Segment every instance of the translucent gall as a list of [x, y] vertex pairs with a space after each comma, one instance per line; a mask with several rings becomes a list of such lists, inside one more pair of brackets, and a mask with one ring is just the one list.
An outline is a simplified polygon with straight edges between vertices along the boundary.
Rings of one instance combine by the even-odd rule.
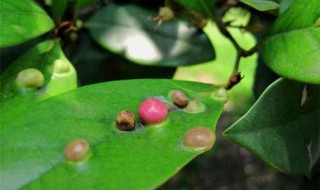
[[183, 145], [187, 148], [194, 150], [198, 150], [205, 151], [210, 149], [214, 144], [216, 139], [214, 134], [209, 128], [200, 126], [199, 127], [195, 127], [188, 130], [185, 135], [183, 139]]
[[200, 113], [204, 111], [205, 111], [206, 107], [203, 103], [197, 100], [190, 100], [187, 106], [184, 110], [189, 113], [194, 113], [192, 114]]
[[55, 61], [54, 64], [54, 73], [59, 74], [68, 73], [70, 70], [70, 65], [69, 67], [68, 63], [64, 62], [60, 59], [59, 59]]
[[181, 108], [183, 108], [187, 106], [189, 101], [188, 97], [186, 95], [183, 91], [179, 90], [175, 90], [171, 92], [170, 93], [170, 97], [173, 103], [177, 106]]
[[19, 72], [16, 79], [17, 84], [22, 87], [27, 88], [38, 88], [42, 86], [44, 82], [44, 77], [42, 73], [38, 70], [33, 68], [28, 68], [30, 69], [26, 69]]
[[135, 115], [131, 112], [127, 110], [126, 110], [119, 112], [116, 118], [116, 122], [117, 126], [118, 129], [124, 131], [129, 131], [134, 130], [136, 121], [135, 120]]
[[220, 88], [216, 90], [212, 95], [213, 99], [224, 102], [227, 102], [228, 100], [228, 95], [227, 90], [223, 88]]
[[148, 98], [140, 104], [138, 112], [141, 120], [143, 124], [157, 124], [162, 122], [166, 119], [168, 111], [167, 107], [165, 103], [155, 98]]
[[90, 149], [90, 147], [88, 143], [85, 140], [81, 139], [77, 139], [68, 143], [65, 148], [64, 155], [66, 159], [66, 160], [75, 162], [83, 160], [89, 153]]

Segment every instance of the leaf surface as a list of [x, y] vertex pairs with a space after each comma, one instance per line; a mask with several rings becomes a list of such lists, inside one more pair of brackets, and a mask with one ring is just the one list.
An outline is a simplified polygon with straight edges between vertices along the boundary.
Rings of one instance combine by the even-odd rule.
[[163, 23], [157, 30], [156, 27], [156, 21], [153, 21], [147, 18], [158, 14], [156, 12], [147, 10], [133, 5], [118, 6], [110, 3], [107, 7], [98, 12], [91, 19], [87, 25], [94, 40], [103, 47], [115, 53], [122, 55], [128, 59], [137, 63], [148, 65], [175, 66], [194, 64], [211, 60], [214, 58], [214, 50], [209, 40], [205, 34], [201, 33], [194, 27], [190, 26], [185, 22], [175, 20]]
[[54, 27], [54, 24], [50, 18], [44, 10], [43, 10], [32, 1], [25, 0], [21, 1], [1, 0], [0, 9], [0, 21], [1, 25], [0, 36], [0, 47], [6, 47], [16, 45], [24, 42], [34, 38], [41, 35], [50, 30]]
[[[215, 98], [209, 93], [201, 97], [199, 101], [205, 105], [205, 110], [200, 113], [189, 113], [181, 109], [169, 112], [166, 122], [156, 125], [144, 126], [138, 121], [135, 130], [130, 132], [120, 131], [116, 128], [115, 117], [122, 110], [130, 110], [137, 115], [138, 107], [143, 100], [150, 97], [155, 97], [170, 104], [168, 93], [174, 89], [184, 90], [189, 98], [194, 98], [198, 93], [213, 87], [212, 85], [190, 82], [167, 80], [144, 80], [121, 81], [104, 83], [84, 87], [47, 99], [29, 107], [29, 110], [23, 113], [12, 112], [13, 108], [5, 110], [1, 109], [2, 120], [0, 149], [1, 153], [0, 175], [2, 180], [1, 189], [85, 189], [153, 189], [165, 181], [192, 159], [204, 151], [187, 149], [182, 145], [183, 137], [187, 130], [196, 126], [204, 126], [215, 132], [216, 123], [223, 107], [224, 101]], [[65, 160], [63, 155], [66, 144], [71, 141], [80, 138], [84, 139], [91, 145], [91, 155], [83, 161], [78, 163], [71, 163]]]
[[303, 82], [316, 84], [320, 84], [320, 61], [319, 57], [320, 51], [320, 27], [316, 24], [320, 16], [320, 10], [319, 8], [320, 0], [297, 0], [276, 20], [269, 32], [269, 34], [262, 43], [262, 55], [265, 62], [274, 72], [284, 77]]
[[294, 81], [286, 79], [280, 78], [268, 87], [248, 113], [244, 116], [232, 126], [224, 132], [224, 136], [228, 139], [250, 150], [271, 165], [283, 172], [290, 174], [304, 174], [310, 169], [310, 160], [308, 150], [308, 145], [312, 139], [316, 139], [312, 135], [319, 131], [319, 119], [315, 115], [319, 114], [320, 108], [319, 94], [315, 89], [319, 90], [319, 87], [310, 89], [311, 96], [304, 97], [308, 99], [302, 99], [303, 85]]

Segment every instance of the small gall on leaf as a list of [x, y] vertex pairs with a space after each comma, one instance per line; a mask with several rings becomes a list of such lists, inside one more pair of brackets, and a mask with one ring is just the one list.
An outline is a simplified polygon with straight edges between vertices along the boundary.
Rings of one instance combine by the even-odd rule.
[[171, 92], [170, 93], [170, 97], [173, 103], [177, 106], [181, 108], [183, 108], [187, 106], [189, 101], [188, 97], [186, 95], [183, 91], [179, 90], [175, 90]]
[[167, 107], [165, 103], [155, 98], [148, 98], [140, 104], [138, 112], [142, 123], [147, 125], [150, 124], [157, 124], [162, 122], [166, 119], [168, 111]]
[[75, 162], [83, 160], [89, 153], [90, 149], [89, 145], [85, 140], [81, 139], [77, 139], [72, 141], [67, 144], [64, 151], [64, 155], [66, 159], [66, 160]]
[[116, 124], [118, 129], [124, 131], [130, 131], [135, 129], [135, 125], [136, 123], [135, 119], [135, 115], [131, 112], [127, 110], [126, 110], [119, 112], [116, 118]]
[[55, 61], [54, 64], [54, 73], [57, 74], [62, 74], [67, 73], [71, 70], [69, 65], [67, 65], [69, 64], [65, 62], [60, 59], [59, 59]]
[[27, 88], [34, 89], [40, 88], [44, 83], [44, 77], [42, 73], [38, 70], [33, 68], [28, 68], [30, 69], [26, 69], [19, 72], [16, 79], [16, 83], [21, 87]]
[[198, 101], [199, 100], [190, 100], [187, 106], [184, 110], [189, 113], [194, 113], [192, 114], [200, 113], [204, 111], [205, 111], [206, 107], [203, 103]]
[[226, 89], [224, 88], [220, 88], [218, 89], [212, 94], [212, 98], [219, 101], [227, 102], [228, 100], [228, 94]]
[[183, 139], [183, 146], [189, 149], [195, 150], [198, 151], [198, 150], [205, 151], [209, 150], [214, 144], [216, 139], [215, 135], [209, 128], [200, 126], [199, 127], [195, 127], [188, 130], [185, 135]]

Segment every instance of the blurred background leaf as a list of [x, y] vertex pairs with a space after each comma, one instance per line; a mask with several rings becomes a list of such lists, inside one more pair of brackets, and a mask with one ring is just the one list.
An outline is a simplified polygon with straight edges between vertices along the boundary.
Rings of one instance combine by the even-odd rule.
[[119, 6], [115, 4], [109, 4], [108, 6], [95, 14], [86, 25], [89, 29], [92, 36], [98, 44], [114, 53], [121, 55], [134, 62], [146, 65], [172, 66], [196, 64], [214, 59], [214, 50], [207, 36], [192, 26], [183, 21], [175, 20], [164, 23], [156, 30], [156, 22], [150, 20], [148, 17], [157, 15], [157, 12], [151, 11], [132, 5]]

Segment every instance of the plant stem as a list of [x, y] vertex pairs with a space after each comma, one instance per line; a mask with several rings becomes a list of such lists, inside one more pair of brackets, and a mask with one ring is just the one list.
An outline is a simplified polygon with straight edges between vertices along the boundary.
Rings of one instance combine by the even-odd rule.
[[[236, 57], [234, 65], [233, 71], [226, 84], [225, 87], [228, 90], [240, 82], [241, 78], [242, 80], [241, 74], [239, 71], [239, 66], [241, 58], [242, 57], [246, 57], [250, 56], [256, 52], [258, 47], [257, 45], [255, 46], [251, 49], [247, 51], [240, 46], [231, 34], [227, 29], [226, 25], [223, 23], [222, 18], [223, 16], [230, 7], [228, 4], [223, 4], [221, 8], [218, 9], [214, 12], [216, 13], [214, 18], [212, 18], [217, 24], [218, 28], [223, 35], [231, 42], [236, 49]], [[235, 80], [235, 78], [237, 79], [239, 80]]]

